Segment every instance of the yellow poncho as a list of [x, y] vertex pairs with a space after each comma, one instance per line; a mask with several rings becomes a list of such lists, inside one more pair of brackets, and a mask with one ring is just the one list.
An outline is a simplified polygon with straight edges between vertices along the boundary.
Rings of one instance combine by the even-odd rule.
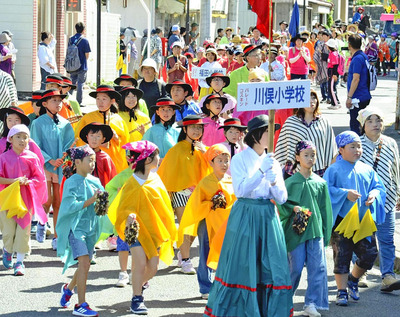
[[130, 122], [130, 117], [129, 112], [124, 112], [120, 111], [119, 114], [123, 120], [124, 120], [127, 125], [129, 132], [129, 142], [134, 142], [142, 140], [143, 135], [137, 130], [138, 126], [142, 124], [144, 125], [145, 131], [146, 131], [152, 126], [150, 118], [147, 115], [140, 111], [135, 112], [137, 119], [136, 121], [132, 119]]
[[[118, 174], [123, 170], [128, 167], [126, 157], [125, 151], [121, 146], [129, 142], [129, 133], [127, 125], [124, 121], [118, 114], [110, 113], [110, 117], [106, 120], [106, 124], [109, 124], [111, 128], [115, 131], [118, 136], [118, 141], [114, 138], [108, 143], [108, 147], [101, 147], [102, 150], [108, 154], [111, 158], [116, 168]], [[76, 146], [81, 146], [85, 144], [79, 137], [79, 134], [83, 127], [90, 123], [95, 122], [104, 124], [104, 119], [103, 114], [98, 111], [93, 111], [83, 116], [79, 122], [75, 130], [75, 136], [78, 140]]]
[[[182, 244], [184, 235], [197, 236], [197, 231], [198, 223], [205, 218], [209, 240], [210, 248], [209, 262], [216, 266], [223, 240], [227, 221], [233, 204], [236, 200], [233, 190], [232, 180], [230, 176], [225, 176], [222, 180], [218, 180], [213, 172], [200, 181], [190, 197], [184, 211], [180, 224], [178, 232], [178, 247]], [[220, 189], [222, 191], [226, 199], [227, 204], [225, 209], [218, 208], [214, 210], [211, 209], [213, 205], [212, 198]], [[221, 229], [224, 225], [225, 229]]]
[[191, 143], [184, 140], [179, 142], [168, 151], [161, 164], [158, 170], [158, 174], [160, 175], [162, 181], [169, 192], [177, 192], [197, 185], [201, 179], [212, 172], [212, 170], [209, 165], [204, 156], [199, 150], [195, 150], [192, 155], [191, 150]]
[[143, 248], [148, 259], [158, 255], [165, 264], [170, 265], [174, 256], [173, 244], [176, 239], [176, 229], [174, 215], [169, 196], [159, 176], [155, 173], [150, 173], [149, 177], [143, 185], [141, 186], [133, 176], [128, 179], [109, 208], [108, 216], [110, 220], [115, 226], [117, 232], [121, 239], [125, 238], [124, 232], [127, 218], [130, 213], [135, 213], [140, 226], [138, 240]]

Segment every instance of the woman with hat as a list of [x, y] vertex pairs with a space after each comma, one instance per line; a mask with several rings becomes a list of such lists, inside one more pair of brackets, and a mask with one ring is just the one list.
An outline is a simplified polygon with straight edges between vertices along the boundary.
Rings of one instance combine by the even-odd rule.
[[[211, 171], [210, 167], [203, 154], [207, 151], [201, 141], [204, 131], [204, 127], [205, 123], [200, 115], [189, 115], [182, 120], [179, 125], [182, 129], [178, 139], [178, 143], [168, 151], [159, 168], [158, 172], [168, 192], [170, 193], [172, 206], [175, 211], [178, 221], [180, 223], [187, 202], [191, 194], [201, 179], [208, 175]], [[185, 236], [184, 240], [177, 255], [178, 259], [178, 264], [184, 274], [196, 274], [190, 259], [190, 246], [193, 240], [189, 236]]]
[[12, 52], [11, 52], [8, 47], [8, 43], [12, 40], [11, 39], [6, 33], [1, 33], [0, 36], [0, 70], [1, 70], [11, 75], [12, 75]]
[[[222, 65], [218, 62], [218, 54], [215, 48], [208, 48], [206, 51], [206, 57], [207, 61], [203, 64], [202, 64], [201, 68], [206, 69], [223, 69]], [[199, 79], [199, 85], [201, 88], [199, 97], [200, 99], [207, 95], [211, 93], [211, 90], [205, 79]]]
[[165, 157], [166, 153], [178, 142], [178, 138], [181, 130], [177, 127], [176, 120], [176, 110], [179, 110], [180, 108], [171, 98], [167, 97], [163, 97], [158, 100], [156, 104], [151, 108], [155, 109], [155, 124], [147, 130], [143, 136], [142, 140], [147, 140], [157, 145], [160, 151], [160, 156], [161, 160]]
[[[37, 105], [41, 107], [40, 112], [40, 116], [31, 123], [31, 137], [38, 145], [42, 153], [45, 160], [44, 168], [47, 184], [47, 188], [48, 200], [43, 206], [47, 214], [50, 212], [50, 206], [53, 210], [53, 227], [55, 230], [60, 204], [60, 184], [62, 180], [62, 168], [64, 152], [74, 144], [75, 138], [73, 129], [69, 121], [59, 115], [62, 108], [62, 100], [66, 97], [57, 89], [51, 89], [43, 92], [41, 99], [37, 100]], [[43, 243], [46, 235], [45, 224], [38, 224], [36, 235], [38, 242]]]
[[395, 278], [394, 270], [395, 252], [394, 240], [395, 224], [395, 215], [400, 209], [400, 167], [399, 150], [396, 141], [390, 137], [383, 135], [384, 125], [383, 116], [380, 110], [374, 106], [369, 106], [359, 112], [357, 119], [360, 123], [361, 127], [361, 138], [363, 152], [360, 161], [369, 165], [377, 172], [385, 186], [386, 192], [385, 210], [386, 214], [384, 223], [377, 225], [377, 231], [376, 235], [378, 240], [380, 261], [379, 261], [382, 278], [381, 292], [389, 292], [400, 289], [400, 281]]
[[[109, 125], [113, 131], [113, 137], [110, 142], [103, 144], [102, 148], [112, 159], [116, 167], [118, 173], [127, 167], [127, 164], [125, 156], [125, 152], [121, 147], [121, 145], [126, 144], [129, 139], [129, 130], [125, 122], [118, 114], [118, 109], [117, 104], [120, 100], [121, 96], [113, 87], [106, 85], [99, 85], [96, 90], [89, 93], [90, 96], [96, 99], [97, 110], [84, 115], [78, 124], [75, 130], [75, 136], [78, 138], [83, 127], [92, 122], [96, 122]], [[80, 139], [78, 139], [77, 146], [84, 145], [84, 142]]]
[[231, 170], [234, 192], [237, 200], [232, 208], [228, 221], [214, 282], [211, 288], [207, 305], [203, 316], [290, 316], [293, 312], [292, 289], [285, 242], [282, 228], [276, 208], [271, 201], [272, 199], [279, 204], [286, 202], [287, 194], [279, 164], [271, 154], [266, 154], [268, 142], [268, 123], [269, 119], [267, 115], [259, 115], [248, 122], [248, 132], [244, 139], [248, 148], [234, 156], [231, 163]]
[[281, 21], [279, 24], [280, 28], [279, 33], [281, 33], [283, 35], [284, 32], [286, 34], [287, 33], [287, 29], [289, 25], [286, 21]]
[[281, 129], [275, 150], [275, 156], [287, 175], [293, 175], [296, 171], [292, 170], [295, 162], [295, 148], [298, 141], [309, 140], [316, 145], [317, 153], [317, 161], [313, 168], [313, 172], [322, 177], [325, 171], [331, 163], [337, 152], [337, 149], [333, 130], [328, 120], [321, 116], [319, 106], [320, 106], [317, 94], [314, 90], [311, 90], [310, 97], [310, 107], [306, 108], [299, 108], [295, 115], [288, 118]]
[[122, 95], [119, 108], [119, 114], [126, 124], [128, 128], [130, 136], [129, 137], [130, 142], [140, 141], [145, 133], [151, 126], [151, 122], [150, 118], [146, 114], [139, 110], [139, 102], [143, 95], [143, 91], [142, 91], [131, 86], [122, 88], [119, 92]]
[[225, 36], [222, 37], [219, 43], [220, 44], [229, 44], [231, 42], [232, 38], [233, 29], [232, 27], [228, 27], [223, 31], [225, 32]]
[[207, 125], [205, 126], [202, 141], [207, 146], [211, 146], [215, 144], [223, 142], [225, 138], [222, 132], [219, 128], [223, 125], [224, 119], [220, 117], [220, 113], [227, 103], [228, 99], [217, 94], [208, 95], [204, 101], [202, 108], [202, 112], [207, 116], [203, 120]]
[[308, 40], [306, 38], [298, 34], [290, 40], [292, 44], [293, 42], [296, 46], [289, 48], [289, 54], [288, 56], [290, 64], [291, 70], [291, 80], [300, 79], [307, 79], [309, 72], [309, 64], [311, 60], [309, 50], [302, 45]]

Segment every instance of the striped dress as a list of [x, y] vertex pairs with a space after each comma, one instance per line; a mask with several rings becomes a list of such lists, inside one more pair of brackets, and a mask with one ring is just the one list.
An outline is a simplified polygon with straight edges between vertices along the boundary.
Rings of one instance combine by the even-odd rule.
[[[363, 153], [360, 160], [365, 163], [373, 167], [384, 183], [386, 190], [386, 194], [385, 211], [388, 212], [393, 210], [396, 204], [398, 197], [400, 197], [400, 167], [399, 150], [396, 142], [393, 138], [383, 135], [375, 142], [371, 141], [365, 134], [360, 137], [362, 142]], [[381, 149], [379, 152], [379, 146]]]
[[321, 176], [330, 164], [337, 152], [337, 147], [335, 141], [335, 136], [332, 128], [329, 122], [324, 118], [319, 116], [312, 121], [310, 125], [306, 124], [303, 119], [294, 115], [287, 119], [281, 130], [275, 150], [275, 157], [288, 174], [291, 175], [296, 171], [292, 169], [295, 162], [295, 148], [297, 143], [302, 140], [310, 140], [315, 144], [317, 156], [316, 163], [313, 168], [313, 172]]
[[12, 76], [5, 72], [0, 70], [0, 109], [3, 108], [10, 107], [12, 102], [17, 102], [18, 100], [17, 96], [17, 92]]

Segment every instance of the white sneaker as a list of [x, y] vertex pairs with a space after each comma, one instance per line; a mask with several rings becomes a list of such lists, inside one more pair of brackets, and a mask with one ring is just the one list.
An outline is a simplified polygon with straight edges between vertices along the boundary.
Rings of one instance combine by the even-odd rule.
[[107, 240], [107, 244], [109, 249], [109, 251], [115, 251], [117, 248], [117, 237], [115, 236], [111, 237], [110, 236]]
[[178, 261], [177, 266], [180, 267], [182, 266], [182, 256], [180, 251], [178, 251], [177, 256]]
[[55, 252], [57, 249], [57, 238], [53, 238], [51, 245], [52, 243], [52, 248]]
[[189, 259], [185, 261], [182, 261], [181, 272], [183, 272], [185, 274], [191, 275], [196, 274], [196, 272], [192, 264], [190, 259]]
[[321, 317], [321, 315], [316, 309], [314, 304], [311, 304], [305, 308], [303, 314], [304, 316], [317, 317]]
[[367, 288], [369, 287], [367, 279], [368, 273], [366, 272], [359, 278], [358, 287], [361, 288]]
[[203, 293], [205, 294], [201, 294], [201, 298], [205, 300], [208, 300], [209, 296], [209, 294], [207, 293]]
[[119, 278], [117, 283], [116, 284], [117, 287], [126, 287], [124, 286], [128, 285], [129, 281], [129, 274], [128, 276], [127, 272], [120, 272], [119, 274]]

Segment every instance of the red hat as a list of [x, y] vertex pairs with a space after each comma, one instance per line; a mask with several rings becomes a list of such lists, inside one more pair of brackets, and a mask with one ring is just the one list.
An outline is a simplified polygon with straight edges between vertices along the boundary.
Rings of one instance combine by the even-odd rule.
[[357, 12], [360, 10], [362, 10], [364, 13], [365, 9], [361, 6], [359, 8], [358, 6]]
[[251, 52], [257, 49], [261, 49], [262, 45], [252, 45], [250, 44], [245, 47], [243, 51], [244, 55], [244, 56], [248, 56]]
[[44, 83], [46, 84], [49, 83], [55, 83], [62, 87], [67, 87], [67, 86], [63, 81], [63, 80], [60, 76], [54, 75], [48, 75], [46, 78]]
[[29, 119], [21, 108], [13, 106], [9, 107], [0, 109], [0, 119], [6, 124], [5, 122], [8, 115], [12, 114], [16, 114], [20, 117], [21, 121], [24, 125], [29, 126], [30, 122], [30, 119]]
[[235, 127], [239, 129], [239, 130], [243, 130], [243, 131], [247, 129], [247, 126], [242, 125], [240, 119], [236, 118], [229, 118], [224, 121], [224, 125], [219, 127], [218, 129], [219, 129], [223, 128], [228, 129], [231, 127]]
[[229, 76], [224, 75], [221, 73], [214, 73], [205, 79], [208, 85], [211, 86], [211, 82], [213, 78], [218, 77], [222, 79], [225, 83], [225, 87], [229, 86], [230, 82], [230, 80]]
[[121, 74], [120, 77], [116, 78], [114, 81], [115, 84], [118, 85], [119, 85], [122, 80], [132, 81], [130, 82], [132, 82], [132, 86], [137, 87], [137, 83], [138, 84], [136, 79], [131, 76], [127, 74]]
[[192, 58], [193, 60], [194, 56], [192, 53], [188, 52], [187, 52], [183, 55], [186, 56], [188, 58]]
[[178, 126], [181, 127], [192, 125], [202, 125], [209, 124], [204, 122], [203, 123], [203, 119], [201, 115], [188, 115], [190, 116], [186, 116], [182, 121], [178, 123]]
[[95, 98], [97, 97], [97, 93], [105, 93], [109, 95], [111, 99], [115, 99], [118, 102], [120, 100], [121, 96], [114, 88], [108, 85], [99, 85], [96, 90], [89, 93], [89, 96]]
[[181, 107], [177, 105], [176, 104], [171, 98], [167, 96], [168, 97], [162, 97], [157, 100], [156, 105], [151, 106], [151, 108], [153, 108], [157, 109], [163, 106], [169, 106], [173, 108], [175, 110], [179, 110]]
[[54, 88], [52, 89], [51, 89], [44, 91], [41, 97], [42, 98], [37, 101], [37, 106], [43, 106], [42, 103], [47, 100], [53, 96], [60, 96], [62, 100], [63, 99], [66, 97], [66, 94], [61, 94], [59, 90]]
[[59, 76], [62, 78], [64, 84], [68, 85], [69, 86], [73, 89], [76, 89], [77, 87], [78, 86], [74, 85], [69, 77], [63, 75]]
[[95, 131], [99, 130], [102, 131], [103, 135], [105, 138], [104, 144], [110, 141], [113, 137], [113, 133], [112, 128], [108, 125], [102, 124], [97, 122], [93, 122], [88, 124], [84, 127], [82, 129], [80, 132], [80, 138], [86, 143], [88, 143], [87, 136], [88, 135], [90, 131]]
[[174, 85], [180, 86], [186, 91], [188, 91], [188, 96], [192, 96], [193, 94], [193, 90], [191, 86], [182, 80], [176, 80], [171, 83], [167, 84], [165, 87], [166, 92], [170, 95], [171, 95], [171, 90]]

